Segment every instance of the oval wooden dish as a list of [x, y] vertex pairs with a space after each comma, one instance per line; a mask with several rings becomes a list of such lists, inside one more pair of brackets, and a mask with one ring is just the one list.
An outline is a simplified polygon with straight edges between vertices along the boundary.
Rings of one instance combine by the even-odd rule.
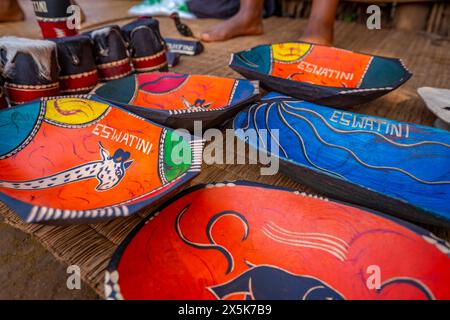
[[[439, 129], [329, 108], [298, 100], [275, 93], [270, 93], [258, 103], [250, 107], [248, 112], [239, 113], [234, 120], [234, 128], [238, 137], [245, 140], [254, 148], [260, 148], [269, 152], [280, 159], [280, 168], [286, 175], [323, 193], [346, 201], [366, 206], [391, 214], [396, 214], [405, 219], [442, 226], [450, 227], [450, 133]], [[268, 137], [263, 145], [261, 141], [263, 132]], [[273, 137], [277, 133], [279, 138]]]
[[218, 126], [235, 115], [243, 107], [255, 101], [260, 96], [257, 82], [204, 75], [191, 75], [168, 72], [154, 72], [137, 74], [121, 79], [108, 82], [94, 90], [95, 94], [103, 99], [110, 101], [146, 118], [175, 129], [182, 128], [192, 131], [194, 127], [194, 121], [202, 121], [203, 129]]
[[278, 299], [301, 300], [384, 299], [450, 299], [450, 245], [430, 233], [411, 224], [368, 210], [286, 189], [248, 182], [226, 182], [193, 187], [179, 194], [146, 221], [137, 226], [115, 252], [105, 275], [105, 294], [108, 299], [220, 299], [273, 300]]
[[172, 130], [153, 123], [115, 106], [97, 101], [87, 94], [82, 96], [45, 98], [23, 105], [0, 111], [0, 137], [0, 199], [15, 211], [20, 218], [29, 223], [81, 223], [127, 216], [146, 206], [156, 204], [198, 174], [201, 168], [202, 142], [195, 140], [190, 141], [179, 136]]
[[230, 63], [230, 67], [250, 79], [260, 80], [262, 88], [279, 92], [300, 99], [324, 105], [342, 108], [364, 103], [379, 97], [395, 89], [408, 80], [412, 75], [404, 66], [401, 60], [397, 59], [368, 55], [332, 47], [316, 45], [302, 42], [291, 42], [268, 45], [261, 45], [248, 50], [239, 52], [232, 55]]

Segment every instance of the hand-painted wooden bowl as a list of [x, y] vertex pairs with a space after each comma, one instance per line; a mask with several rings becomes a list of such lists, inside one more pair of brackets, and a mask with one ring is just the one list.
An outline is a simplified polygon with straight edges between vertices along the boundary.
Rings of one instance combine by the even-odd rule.
[[194, 121], [202, 121], [203, 129], [218, 126], [235, 115], [240, 109], [256, 100], [259, 94], [258, 83], [250, 81], [202, 75], [191, 75], [168, 72], [157, 72], [133, 75], [119, 80], [108, 82], [95, 90], [95, 94], [104, 99], [110, 101], [144, 117], [172, 128], [183, 128], [193, 131]]
[[250, 79], [256, 79], [261, 81], [261, 86], [269, 90], [273, 90], [300, 99], [324, 105], [342, 108], [367, 102], [383, 95], [397, 88], [411, 77], [411, 73], [403, 66], [402, 60], [363, 54], [332, 47], [316, 45], [302, 42], [293, 42], [268, 45], [262, 45], [232, 55], [230, 67]]
[[426, 87], [422, 87], [417, 90], [419, 94], [425, 102], [428, 108], [431, 112], [437, 116], [437, 118], [435, 122], [435, 126], [441, 129], [450, 131], [450, 89], [446, 89]]
[[450, 245], [421, 228], [376, 212], [280, 188], [247, 182], [234, 182], [194, 187], [184, 191], [148, 220], [137, 227], [118, 248], [111, 261], [105, 279], [105, 296], [110, 299], [288, 299], [294, 300], [339, 299], [450, 299]]
[[202, 145], [200, 141], [183, 139], [172, 130], [152, 123], [118, 107], [91, 99], [89, 95], [81, 96], [48, 98], [0, 111], [0, 199], [14, 210], [20, 218], [29, 223], [80, 223], [131, 215], [141, 208], [158, 202], [198, 174], [200, 170]]
[[[439, 129], [343, 111], [296, 100], [276, 93], [270, 93], [257, 104], [250, 107], [248, 112], [239, 113], [233, 122], [238, 137], [242, 139], [253, 132], [253, 138], [245, 140], [253, 147], [267, 150], [280, 158], [280, 170], [292, 178], [331, 196], [415, 221], [450, 227], [450, 133]], [[268, 137], [265, 145], [258, 139], [264, 132]], [[279, 137], [270, 139], [276, 132]]]

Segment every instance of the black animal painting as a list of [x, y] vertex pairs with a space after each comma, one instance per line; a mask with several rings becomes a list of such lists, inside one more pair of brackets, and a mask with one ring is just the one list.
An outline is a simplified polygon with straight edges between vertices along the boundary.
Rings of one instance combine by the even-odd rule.
[[234, 294], [245, 294], [247, 300], [343, 300], [344, 298], [341, 294], [320, 280], [306, 276], [301, 276], [290, 273], [277, 267], [265, 265], [255, 266], [228, 282], [217, 286], [208, 288], [217, 298], [222, 299]]

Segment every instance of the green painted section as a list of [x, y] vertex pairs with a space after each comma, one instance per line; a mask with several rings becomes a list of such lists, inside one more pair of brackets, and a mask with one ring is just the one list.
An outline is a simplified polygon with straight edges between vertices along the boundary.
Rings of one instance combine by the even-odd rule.
[[192, 150], [188, 142], [179, 135], [173, 131], [168, 130], [164, 142], [164, 172], [167, 180], [170, 181], [176, 178], [182, 174], [188, 171], [191, 165], [192, 161]]

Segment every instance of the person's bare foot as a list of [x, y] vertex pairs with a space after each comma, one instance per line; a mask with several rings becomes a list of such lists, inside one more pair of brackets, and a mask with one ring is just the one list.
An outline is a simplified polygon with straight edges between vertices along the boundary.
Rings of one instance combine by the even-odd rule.
[[19, 21], [24, 20], [25, 17], [23, 12], [17, 1], [18, 0], [4, 0], [0, 1], [0, 22], [8, 22]]
[[340, 0], [314, 0], [312, 3], [312, 7], [310, 16], [308, 22], [307, 26], [303, 34], [299, 40], [321, 45], [331, 46], [333, 42], [334, 23], [338, 5]]
[[299, 39], [301, 41], [312, 43], [314, 44], [330, 46], [333, 44], [333, 29], [331, 28], [323, 28], [322, 26], [314, 24], [310, 26], [309, 23], [303, 34]]
[[263, 33], [263, 26], [262, 19], [261, 15], [250, 15], [239, 12], [236, 15], [229, 19], [220, 23], [205, 31], [201, 35], [201, 40], [208, 42], [222, 41], [241, 36], [252, 35], [259, 35]]

